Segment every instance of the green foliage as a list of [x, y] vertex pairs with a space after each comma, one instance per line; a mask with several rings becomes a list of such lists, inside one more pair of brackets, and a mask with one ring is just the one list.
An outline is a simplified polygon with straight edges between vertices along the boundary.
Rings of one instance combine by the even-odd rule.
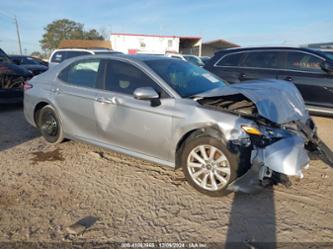
[[49, 52], [54, 49], [57, 48], [61, 40], [68, 39], [91, 40], [103, 40], [103, 36], [96, 31], [96, 29], [92, 29], [87, 31], [84, 30], [84, 25], [80, 23], [67, 19], [60, 19], [56, 20], [49, 24], [44, 28], [45, 32], [42, 37], [40, 41], [41, 46], [44, 51]]

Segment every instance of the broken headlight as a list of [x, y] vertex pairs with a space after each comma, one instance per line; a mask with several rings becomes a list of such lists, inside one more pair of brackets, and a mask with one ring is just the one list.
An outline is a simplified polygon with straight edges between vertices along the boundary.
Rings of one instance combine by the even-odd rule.
[[284, 137], [288, 136], [288, 134], [285, 130], [274, 128], [267, 127], [263, 126], [259, 127], [246, 126], [242, 126], [243, 131], [250, 136], [251, 142], [255, 145], [259, 147], [264, 147], [269, 145], [279, 140]]

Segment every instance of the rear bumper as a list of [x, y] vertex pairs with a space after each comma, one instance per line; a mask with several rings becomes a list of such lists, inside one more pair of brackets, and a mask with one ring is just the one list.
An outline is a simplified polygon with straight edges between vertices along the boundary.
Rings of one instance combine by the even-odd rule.
[[23, 89], [18, 88], [14, 88], [12, 89], [0, 89], [0, 104], [18, 104], [23, 102]]

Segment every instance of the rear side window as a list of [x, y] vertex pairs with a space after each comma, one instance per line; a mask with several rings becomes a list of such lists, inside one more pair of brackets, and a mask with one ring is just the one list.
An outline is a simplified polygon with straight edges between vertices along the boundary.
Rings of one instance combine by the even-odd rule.
[[59, 78], [65, 82], [70, 84], [82, 87], [97, 88], [97, 83], [98, 73], [100, 69], [100, 64], [101, 64], [99, 59], [93, 59], [91, 60], [85, 60], [77, 62], [72, 64], [66, 68], [60, 73]]
[[217, 64], [217, 66], [228, 66], [232, 67], [239, 66], [240, 61], [243, 54], [244, 53], [237, 53], [233, 54], [225, 55], [222, 60], [220, 60]]
[[269, 51], [263, 51], [261, 52], [248, 52], [244, 54], [244, 57], [241, 64], [242, 67], [257, 68], [280, 68], [281, 66], [278, 59], [279, 57], [279, 52]]
[[288, 52], [287, 55], [287, 69], [297, 70], [313, 72], [322, 72], [320, 65], [321, 61], [323, 60], [319, 58], [310, 54], [298, 52]]
[[161, 95], [165, 96], [165, 94], [160, 86], [156, 83], [142, 71], [136, 67], [128, 63], [114, 60], [110, 60], [108, 63], [107, 68], [105, 86], [106, 90], [112, 91], [120, 93], [132, 95], [135, 90], [140, 87], [151, 87], [157, 92]]

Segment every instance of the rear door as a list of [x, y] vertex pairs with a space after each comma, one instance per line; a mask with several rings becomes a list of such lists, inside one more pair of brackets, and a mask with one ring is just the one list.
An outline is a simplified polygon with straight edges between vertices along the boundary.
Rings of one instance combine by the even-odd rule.
[[265, 50], [255, 50], [251, 51], [248, 51], [244, 53], [239, 64], [238, 77], [239, 82], [250, 80], [263, 79], [277, 79], [277, 70], [279, 67], [279, 52], [275, 51]]
[[55, 103], [60, 115], [61, 121], [63, 124], [64, 130], [68, 135], [80, 138], [92, 140], [96, 139], [97, 132], [96, 131], [96, 124], [94, 108], [96, 97], [96, 92], [98, 88], [101, 88], [101, 83], [100, 76], [103, 69], [102, 62], [100, 59], [87, 59], [85, 60], [81, 60], [73, 63], [62, 71], [59, 76], [58, 84], [52, 89], [51, 89], [54, 95]]
[[327, 73], [321, 69], [320, 65], [325, 59], [320, 57], [320, 56], [303, 51], [285, 51], [283, 54], [283, 70], [279, 71], [279, 79], [286, 80], [294, 83], [301, 93], [304, 99], [306, 104], [311, 105], [327, 107], [333, 108], [333, 76]]

